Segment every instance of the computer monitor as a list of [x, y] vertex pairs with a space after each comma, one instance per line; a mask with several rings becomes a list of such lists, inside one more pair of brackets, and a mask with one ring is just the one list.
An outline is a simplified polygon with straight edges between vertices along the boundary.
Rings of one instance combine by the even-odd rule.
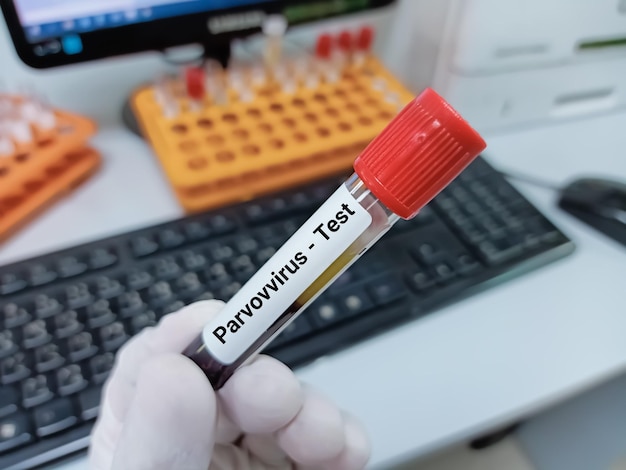
[[0, 0], [1, 6], [18, 55], [28, 65], [38, 68], [46, 68], [148, 50], [163, 50], [175, 46], [197, 43], [204, 45], [206, 54], [219, 57], [233, 37], [243, 37], [258, 32], [267, 14], [282, 13], [292, 25], [389, 5], [394, 0], [311, 0], [307, 1], [269, 0]]

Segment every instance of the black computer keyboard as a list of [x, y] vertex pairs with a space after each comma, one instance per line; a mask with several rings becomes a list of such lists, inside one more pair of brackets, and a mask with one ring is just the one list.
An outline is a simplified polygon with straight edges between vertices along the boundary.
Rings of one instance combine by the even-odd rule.
[[[0, 469], [25, 469], [87, 447], [89, 431], [98, 413], [101, 389], [113, 365], [115, 353], [130, 337], [194, 300], [215, 298], [229, 300], [242, 285], [335, 189], [341, 180], [335, 178], [277, 195], [90, 243], [0, 268]], [[412, 221], [402, 221], [321, 296], [267, 348], [266, 352], [296, 367], [407, 321], [414, 320], [444, 305], [571, 253], [573, 244], [482, 159], [477, 160]]]

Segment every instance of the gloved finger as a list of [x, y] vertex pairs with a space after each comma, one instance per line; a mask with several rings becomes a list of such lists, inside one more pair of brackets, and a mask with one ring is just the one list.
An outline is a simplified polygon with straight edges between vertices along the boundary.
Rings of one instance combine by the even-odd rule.
[[188, 359], [178, 354], [161, 354], [147, 361], [140, 369], [134, 394], [114, 456], [112, 468], [128, 470], [165, 470], [206, 469], [210, 464], [213, 446], [216, 417], [216, 396], [210, 384], [200, 369]]
[[216, 443], [221, 444], [230, 444], [238, 440], [242, 433], [242, 431], [227, 415], [222, 406], [218, 406], [216, 433]]
[[371, 449], [371, 445], [365, 430], [359, 421], [353, 417], [354, 416], [343, 414], [344, 427], [345, 445], [341, 453], [333, 459], [323, 464], [324, 470], [361, 470], [365, 468], [370, 457]]
[[[109, 401], [104, 400], [101, 406], [98, 419], [94, 426], [90, 439], [90, 443], [88, 455], [89, 467], [90, 470], [109, 470], [112, 468], [113, 450], [116, 446], [123, 427], [122, 422], [115, 418], [114, 414], [111, 410]], [[106, 396], [109, 383], [106, 383], [104, 387], [103, 396]]]
[[273, 434], [248, 434], [244, 436], [240, 446], [267, 466], [273, 467], [282, 467], [291, 465], [291, 460], [279, 445]]
[[277, 466], [268, 467], [268, 465], [257, 458], [253, 455], [238, 446], [230, 444], [231, 445], [216, 445], [209, 470], [293, 470], [293, 466], [291, 462], [286, 462]]
[[147, 360], [159, 353], [181, 353], [188, 345], [201, 331], [205, 324], [213, 318], [223, 307], [223, 303], [218, 301], [205, 301], [192, 304], [175, 313], [165, 316], [156, 327], [147, 329], [131, 340], [118, 352], [115, 365], [107, 389], [107, 396], [113, 413], [118, 420], [123, 421], [128, 409], [133, 394], [138, 371]]
[[283, 427], [295, 417], [303, 405], [303, 393], [300, 383], [289, 368], [277, 360], [267, 356], [259, 356], [254, 362], [241, 368], [235, 372], [218, 393], [219, 399], [226, 413], [243, 432], [256, 434], [271, 433]]
[[297, 463], [307, 466], [313, 465], [317, 466], [336, 458], [343, 452], [346, 441], [343, 419], [340, 410], [325, 397], [309, 388], [305, 388], [305, 399], [301, 410], [292, 421], [276, 433], [277, 440], [282, 449]]

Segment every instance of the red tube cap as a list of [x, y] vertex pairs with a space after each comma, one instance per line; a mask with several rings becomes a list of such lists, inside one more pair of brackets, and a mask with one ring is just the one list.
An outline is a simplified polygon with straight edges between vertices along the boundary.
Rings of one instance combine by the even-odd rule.
[[188, 67], [185, 71], [186, 87], [188, 96], [193, 99], [200, 100], [204, 98], [205, 94], [205, 83], [204, 70], [199, 67]]
[[372, 47], [373, 42], [374, 38], [374, 28], [367, 26], [361, 28], [358, 33], [356, 43], [357, 41], [357, 48], [362, 51], [369, 51]]
[[471, 163], [486, 147], [484, 140], [444, 99], [431, 89], [426, 89], [402, 110], [399, 114], [369, 145], [359, 156], [354, 163], [355, 171], [373, 193], [391, 210], [404, 219], [412, 218]]
[[344, 30], [339, 34], [338, 38], [338, 42], [339, 48], [343, 51], [348, 53], [352, 51], [353, 47], [354, 38], [350, 31]]
[[333, 46], [333, 40], [330, 34], [321, 34], [317, 40], [316, 47], [316, 51], [315, 53], [318, 58], [322, 59], [326, 59], [330, 58]]

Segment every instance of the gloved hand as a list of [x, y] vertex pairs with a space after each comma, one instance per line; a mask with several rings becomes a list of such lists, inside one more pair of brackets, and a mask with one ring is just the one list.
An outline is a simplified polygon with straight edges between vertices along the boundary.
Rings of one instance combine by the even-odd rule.
[[301, 384], [287, 367], [273, 358], [261, 355], [252, 363], [239, 369], [219, 392], [215, 393], [199, 367], [180, 353], [199, 333], [204, 325], [222, 308], [222, 302], [210, 301], [197, 303], [164, 318], [157, 327], [146, 329], [120, 350], [113, 372], [105, 386], [100, 415], [93, 432], [89, 455], [90, 469], [95, 470], [250, 470], [309, 468], [348, 470], [364, 468], [369, 457], [369, 442], [363, 430], [354, 418], [344, 414], [325, 398], [310, 388]]

